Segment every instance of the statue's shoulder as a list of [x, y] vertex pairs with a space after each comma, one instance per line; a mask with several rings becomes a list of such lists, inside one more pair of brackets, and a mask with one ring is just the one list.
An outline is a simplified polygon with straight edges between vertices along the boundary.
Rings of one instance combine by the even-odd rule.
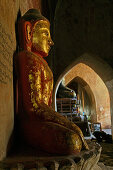
[[23, 51], [19, 51], [16, 55], [17, 61], [22, 61], [20, 62], [25, 61], [28, 63], [30, 62], [31, 63], [36, 60], [38, 62], [42, 61], [41, 60], [39, 57], [39, 56], [36, 55], [32, 52], [25, 50], [21, 50]]
[[19, 51], [16, 55], [21, 58], [22, 57], [26, 57], [24, 58], [28, 57], [26, 58], [31, 58], [31, 55], [33, 58], [34, 53], [31, 52], [26, 50], [21, 50], [23, 51]]
[[44, 64], [45, 62], [47, 65], [46, 61], [43, 60], [43, 58], [36, 54], [32, 52], [25, 50], [21, 51], [20, 50], [17, 54], [17, 57], [21, 58], [25, 58], [27, 60], [35, 60], [36, 62], [40, 62]]
[[50, 73], [48, 74], [51, 74], [52, 78], [53, 76], [52, 72], [50, 68], [51, 67], [49, 67], [47, 62], [43, 59], [44, 58], [32, 52], [26, 50], [22, 50], [24, 51], [20, 51], [19, 54], [18, 52], [16, 57], [19, 58], [17, 60], [21, 62], [22, 64], [22, 62], [27, 64], [27, 65], [31, 64], [32, 65], [36, 65], [40, 67], [38, 68], [42, 68], [41, 69], [46, 71]]

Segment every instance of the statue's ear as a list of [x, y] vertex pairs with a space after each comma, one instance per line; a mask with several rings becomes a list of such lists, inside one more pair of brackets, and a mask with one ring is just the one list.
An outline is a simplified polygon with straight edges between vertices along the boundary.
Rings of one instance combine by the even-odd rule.
[[27, 44], [31, 44], [32, 34], [32, 24], [30, 22], [26, 21], [25, 24], [25, 35], [27, 43]]

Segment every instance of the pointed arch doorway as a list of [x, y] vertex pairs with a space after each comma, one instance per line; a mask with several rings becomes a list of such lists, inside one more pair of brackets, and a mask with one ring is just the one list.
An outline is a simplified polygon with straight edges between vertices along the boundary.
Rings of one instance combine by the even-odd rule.
[[65, 85], [67, 86], [74, 78], [79, 77], [84, 81], [86, 82], [86, 86], [84, 88], [85, 91], [85, 88], [88, 93], [89, 94], [94, 97], [93, 102], [91, 101], [92, 108], [96, 108], [92, 110], [91, 111], [91, 115], [94, 117], [92, 121], [95, 122], [95, 121], [101, 123], [101, 125], [103, 129], [107, 129], [111, 128], [111, 123], [110, 106], [110, 98], [108, 90], [104, 82], [103, 81], [95, 71], [87, 65], [83, 63], [79, 63], [70, 70], [64, 77], [65, 81]]
[[65, 86], [67, 86], [71, 89], [72, 89], [76, 92], [77, 98], [78, 99], [80, 104], [78, 108], [78, 113], [79, 111], [80, 115], [87, 115], [89, 121], [92, 122], [97, 122], [97, 115], [95, 114], [96, 112], [96, 103], [94, 95], [90, 87], [82, 78], [77, 76], [78, 77], [76, 77]]
[[91, 55], [89, 54], [85, 54], [81, 56], [75, 61], [75, 62], [64, 71], [57, 81], [55, 86], [53, 96], [54, 102], [55, 104], [57, 90], [59, 85], [63, 78], [65, 78], [65, 85], [68, 85], [74, 78], [78, 77], [88, 84], [85, 87], [85, 89], [89, 95], [91, 100], [92, 105], [92, 109], [91, 112], [93, 113], [94, 117], [94, 119], [102, 124], [102, 128], [112, 128], [112, 132], [113, 131], [113, 127], [111, 122], [113, 122], [113, 120], [111, 120], [112, 116], [112, 112], [113, 108], [112, 104], [113, 100], [113, 70], [109, 65], [104, 62], [99, 58]]

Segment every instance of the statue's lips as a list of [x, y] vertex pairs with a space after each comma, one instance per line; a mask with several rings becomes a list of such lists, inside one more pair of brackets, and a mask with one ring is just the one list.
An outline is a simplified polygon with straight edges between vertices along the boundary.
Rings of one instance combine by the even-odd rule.
[[49, 46], [47, 47], [48, 53], [50, 51], [51, 47]]

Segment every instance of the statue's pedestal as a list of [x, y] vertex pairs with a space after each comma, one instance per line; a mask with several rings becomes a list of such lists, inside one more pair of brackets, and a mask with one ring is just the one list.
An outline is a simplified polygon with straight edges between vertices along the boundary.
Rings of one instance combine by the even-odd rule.
[[36, 153], [36, 156], [35, 153], [36, 152], [28, 153], [28, 151], [23, 151], [23, 153], [16, 153], [5, 159], [0, 163], [0, 168], [1, 166], [2, 170], [6, 168], [10, 168], [10, 170], [24, 170], [22, 169], [31, 170], [70, 170], [99, 170], [101, 169], [97, 164], [99, 160], [101, 152], [101, 147], [99, 144], [92, 142], [89, 141], [88, 144], [90, 149], [89, 151], [83, 150], [80, 154], [73, 156], [75, 155], [61, 156], [56, 156], [44, 155], [43, 157], [41, 153]]

